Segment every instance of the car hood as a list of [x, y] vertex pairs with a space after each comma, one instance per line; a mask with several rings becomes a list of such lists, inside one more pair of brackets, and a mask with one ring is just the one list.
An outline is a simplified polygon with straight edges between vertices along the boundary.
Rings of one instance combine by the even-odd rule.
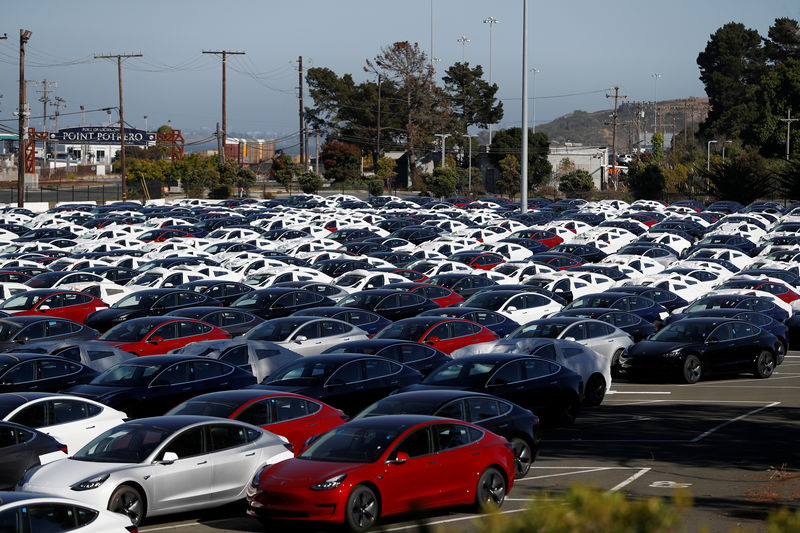
[[69, 486], [83, 480], [105, 474], [140, 466], [140, 463], [115, 463], [82, 461], [69, 458], [64, 458], [35, 468], [27, 473], [25, 479], [24, 491], [47, 492], [48, 488], [57, 490], [65, 486]]
[[353, 472], [369, 463], [352, 463], [310, 460], [293, 458], [276, 464], [269, 469], [266, 477], [262, 479], [261, 486], [266, 488], [273, 487], [303, 487], [307, 488], [336, 476]]
[[691, 342], [673, 342], [657, 341], [643, 340], [628, 348], [628, 356], [632, 357], [639, 356], [656, 356], [689, 346], [696, 344]]
[[420, 384], [413, 384], [402, 388], [397, 391], [398, 393], [403, 392], [415, 391], [420, 390], [435, 390], [439, 389], [458, 390], [471, 390], [471, 388], [466, 386], [435, 385], [431, 385], [419, 383]]

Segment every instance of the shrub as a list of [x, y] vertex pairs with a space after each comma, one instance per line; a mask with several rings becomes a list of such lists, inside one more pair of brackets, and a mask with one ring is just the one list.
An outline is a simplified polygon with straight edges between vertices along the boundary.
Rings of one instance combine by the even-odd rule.
[[230, 185], [222, 183], [224, 184], [218, 184], [211, 188], [208, 194], [208, 198], [213, 199], [226, 199], [232, 197], [232, 189]]
[[370, 196], [379, 196], [383, 194], [384, 190], [384, 184], [382, 180], [378, 179], [374, 179], [367, 182], [367, 191]]
[[314, 194], [321, 188], [324, 182], [322, 176], [312, 171], [306, 171], [299, 174], [297, 178], [299, 186], [304, 193], [309, 194]]
[[568, 194], [579, 192], [587, 192], [593, 189], [594, 185], [591, 175], [586, 170], [574, 170], [562, 176], [559, 181], [559, 191]]

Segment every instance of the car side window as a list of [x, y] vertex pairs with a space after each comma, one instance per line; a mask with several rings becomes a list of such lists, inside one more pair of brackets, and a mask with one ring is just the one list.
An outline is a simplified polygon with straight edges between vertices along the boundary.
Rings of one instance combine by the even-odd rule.
[[72, 332], [73, 330], [70, 323], [66, 321], [56, 320], [52, 320], [46, 322], [47, 328], [47, 337], [66, 335]]
[[48, 420], [47, 413], [48, 407], [46, 402], [39, 402], [24, 408], [10, 418], [10, 421], [35, 429], [47, 425]]
[[178, 322], [170, 322], [159, 327], [151, 334], [149, 338], [152, 339], [156, 337], [160, 337], [165, 340], [169, 340], [178, 338], [179, 336]]
[[56, 400], [51, 402], [52, 410], [52, 419], [50, 425], [67, 423], [87, 418], [86, 403], [72, 400]]
[[350, 323], [358, 326], [368, 324], [377, 321], [377, 318], [374, 316], [365, 312], [357, 311], [350, 311], [343, 313], [344, 317], [339, 319], [345, 320]]
[[269, 400], [260, 400], [247, 407], [236, 416], [236, 420], [248, 423], [257, 426], [267, 425], [275, 422], [270, 405]]
[[35, 366], [35, 361], [25, 361], [14, 366], [3, 374], [2, 377], [3, 381], [7, 381], [15, 385], [21, 383], [34, 381], [36, 373]]
[[230, 367], [213, 360], [206, 361], [192, 361], [190, 373], [194, 381], [216, 378], [228, 373]]
[[732, 335], [733, 339], [740, 339], [750, 337], [756, 335], [758, 332], [758, 328], [750, 324], [744, 322], [740, 322], [732, 325]]
[[328, 380], [328, 383], [333, 384], [344, 384], [363, 380], [364, 378], [361, 361], [350, 361], [342, 366], [332, 374]]
[[398, 453], [402, 452], [407, 454], [411, 459], [431, 454], [434, 450], [432, 438], [433, 436], [429, 427], [424, 427], [415, 431], [406, 437], [394, 450], [392, 457], [396, 457]]
[[309, 409], [316, 405], [301, 398], [287, 397], [276, 397], [269, 400], [275, 415], [274, 422], [282, 422], [306, 416], [315, 412]]
[[456, 400], [447, 404], [438, 410], [434, 415], [437, 416], [452, 418], [462, 420], [466, 420], [467, 418], [465, 402], [462, 400]]
[[59, 377], [80, 371], [80, 366], [69, 361], [53, 358], [52, 360], [44, 359], [37, 360], [38, 374], [39, 379], [50, 379]]
[[221, 424], [207, 427], [210, 437], [210, 442], [209, 451], [214, 452], [244, 445], [248, 442], [246, 428], [230, 424]]
[[402, 363], [409, 363], [423, 360], [433, 356], [434, 352], [433, 350], [422, 345], [412, 344], [400, 344], [392, 346], [380, 350], [377, 354]]
[[87, 525], [95, 519], [99, 513], [94, 510], [70, 504], [54, 503], [38, 503], [25, 506], [22, 514], [27, 514], [30, 531], [46, 533], [66, 531]]
[[175, 385], [190, 382], [190, 362], [181, 362], [172, 365], [163, 371], [154, 379], [153, 383], [171, 385]]
[[91, 296], [81, 293], [64, 293], [60, 296], [63, 296], [63, 306], [69, 306], [80, 305], [85, 304], [91, 301]]
[[246, 344], [229, 349], [221, 355], [219, 359], [232, 365], [244, 368], [250, 368], [248, 350]]
[[473, 436], [470, 431], [470, 427], [460, 424], [449, 424], [443, 423], [434, 425], [433, 429], [438, 445], [438, 451], [445, 451], [467, 445], [474, 441]]
[[499, 416], [500, 414], [500, 408], [498, 403], [496, 400], [488, 398], [468, 398], [467, 402], [469, 409], [469, 416], [468, 421], [479, 424], [481, 421]]
[[722, 324], [714, 329], [709, 336], [709, 338], [719, 342], [726, 341], [733, 339], [733, 328], [731, 324]]
[[56, 294], [48, 297], [43, 300], [38, 307], [47, 306], [52, 309], [59, 308], [64, 306], [63, 299], [63, 294]]
[[451, 338], [450, 330], [448, 324], [449, 323], [438, 324], [435, 328], [433, 328], [426, 338], [429, 339], [436, 337], [442, 340]]
[[503, 385], [522, 381], [524, 378], [523, 370], [521, 361], [512, 361], [504, 365], [498, 370], [495, 373], [491, 380], [490, 385]]
[[229, 311], [225, 311], [214, 315], [219, 318], [220, 324], [213, 324], [216, 325], [220, 325], [229, 326], [234, 325], [245, 324], [253, 320], [250, 315], [244, 313]]
[[604, 336], [608, 335], [612, 333], [611, 327], [606, 324], [597, 322], [587, 322], [585, 324], [587, 328], [587, 332], [588, 338], [592, 338]]
[[352, 328], [342, 323], [329, 320], [324, 320], [319, 323], [321, 327], [321, 336], [324, 337], [338, 335], [345, 335]]
[[272, 304], [271, 308], [275, 309], [279, 309], [289, 307], [294, 307], [296, 300], [295, 293], [289, 293], [281, 296]]
[[495, 324], [501, 321], [499, 315], [489, 312], [475, 311], [464, 316], [465, 319], [471, 320], [480, 324], [487, 326]]
[[61, 350], [54, 353], [54, 355], [76, 362], [81, 362], [81, 352], [79, 346], [73, 346]]
[[382, 299], [375, 309], [395, 309], [401, 307], [400, 300], [400, 294], [392, 294]]
[[41, 339], [47, 336], [47, 325], [45, 321], [40, 321], [24, 328], [15, 336], [15, 340], [20, 340], [25, 341], [37, 339]]
[[302, 291], [295, 293], [296, 305], [312, 305], [319, 302], [323, 299], [323, 296], [307, 291]]
[[179, 459], [196, 456], [204, 453], [204, 432], [202, 427], [196, 427], [184, 431], [177, 436], [164, 448], [164, 452], [171, 452], [176, 454]]
[[582, 322], [581, 323], [575, 324], [566, 329], [563, 334], [563, 338], [571, 337], [577, 341], [584, 340], [587, 338], [588, 334], [586, 327], [586, 323]]
[[152, 309], [163, 309], [174, 308], [179, 305], [179, 297], [182, 293], [174, 293], [165, 295], [159, 299], [153, 304]]
[[539, 378], [553, 374], [558, 371], [558, 365], [545, 361], [531, 358], [533, 359], [524, 361], [525, 373], [525, 379], [529, 380]]
[[293, 337], [295, 339], [301, 336], [305, 336], [308, 340], [315, 339], [319, 338], [321, 336], [320, 327], [320, 321], [315, 321], [307, 324], [301, 327]]
[[188, 321], [181, 321], [177, 323], [178, 325], [179, 337], [185, 337], [201, 335], [209, 333], [213, 330], [210, 325], [198, 322]]
[[546, 344], [536, 348], [534, 352], [531, 354], [541, 358], [554, 361], [556, 358], [556, 352], [554, 346], [551, 344]]
[[378, 379], [389, 375], [393, 373], [397, 370], [394, 366], [399, 366], [394, 363], [376, 358], [363, 361], [364, 365], [365, 379]]
[[468, 322], [454, 321], [449, 321], [448, 324], [451, 338], [462, 337], [477, 334], [481, 329], [478, 325], [472, 324]]

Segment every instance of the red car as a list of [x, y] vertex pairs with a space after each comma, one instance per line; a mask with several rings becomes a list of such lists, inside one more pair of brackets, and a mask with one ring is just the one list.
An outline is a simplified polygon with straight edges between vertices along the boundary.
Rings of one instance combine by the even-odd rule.
[[267, 466], [259, 472], [247, 488], [248, 514], [265, 521], [273, 518], [327, 522], [346, 525], [351, 531], [363, 532], [373, 526], [379, 517], [443, 507], [466, 505], [500, 507], [514, 481], [514, 455], [507, 440], [475, 425], [455, 420], [415, 415], [373, 416], [350, 422], [324, 434], [298, 457]]
[[414, 341], [427, 344], [449, 355], [455, 350], [471, 344], [493, 341], [499, 338], [496, 334], [487, 328], [471, 321], [457, 318], [429, 317], [414, 317], [397, 321], [387, 326], [375, 335], [374, 339], [394, 339]]
[[228, 339], [232, 336], [224, 330], [202, 321], [186, 318], [165, 316], [130, 319], [107, 330], [98, 340], [102, 341], [125, 351], [141, 356], [160, 354], [164, 354], [193, 342], [207, 340]]
[[463, 263], [475, 269], [489, 270], [505, 262], [505, 258], [498, 254], [489, 252], [471, 251], [462, 251], [454, 254], [449, 257], [448, 260]]
[[194, 415], [222, 417], [246, 422], [287, 438], [294, 448], [295, 454], [299, 453], [308, 439], [345, 423], [348, 419], [344, 412], [320, 401], [297, 394], [249, 389], [236, 390], [207, 393], [190, 399], [171, 409], [166, 415]]
[[107, 304], [101, 300], [90, 295], [82, 292], [49, 288], [31, 290], [20, 293], [7, 299], [0, 304], [0, 310], [11, 315], [22, 316], [50, 316], [69, 319], [75, 322], [84, 323], [88, 315], [100, 309], [107, 308]]
[[395, 283], [384, 286], [383, 288], [395, 288], [419, 294], [431, 300], [443, 308], [461, 303], [465, 300], [462, 296], [448, 288], [436, 284], [420, 282], [410, 282], [406, 283]]
[[186, 231], [174, 229], [168, 229], [160, 228], [158, 229], [150, 230], [138, 236], [138, 239], [146, 243], [153, 242], [163, 242], [172, 238], [192, 238], [195, 236]]
[[551, 248], [563, 242], [562, 238], [554, 232], [547, 230], [526, 229], [513, 232], [509, 237], [514, 238], [523, 238], [535, 240], [545, 245], [549, 248]]

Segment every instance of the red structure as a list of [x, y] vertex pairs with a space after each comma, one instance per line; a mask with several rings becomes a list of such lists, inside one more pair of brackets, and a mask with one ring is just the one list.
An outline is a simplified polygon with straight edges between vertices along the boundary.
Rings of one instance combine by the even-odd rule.
[[38, 132], [33, 128], [29, 128], [28, 138], [25, 145], [24, 156], [25, 165], [24, 172], [32, 174], [36, 172], [35, 167], [36, 162], [35, 157], [35, 143], [37, 139], [42, 141], [46, 140], [48, 136], [48, 132]]
[[170, 143], [171, 147], [171, 161], [182, 160], [184, 152], [184, 138], [182, 135], [181, 130], [172, 130], [172, 132], [164, 134], [160, 133], [157, 133], [157, 140], [163, 142]]

